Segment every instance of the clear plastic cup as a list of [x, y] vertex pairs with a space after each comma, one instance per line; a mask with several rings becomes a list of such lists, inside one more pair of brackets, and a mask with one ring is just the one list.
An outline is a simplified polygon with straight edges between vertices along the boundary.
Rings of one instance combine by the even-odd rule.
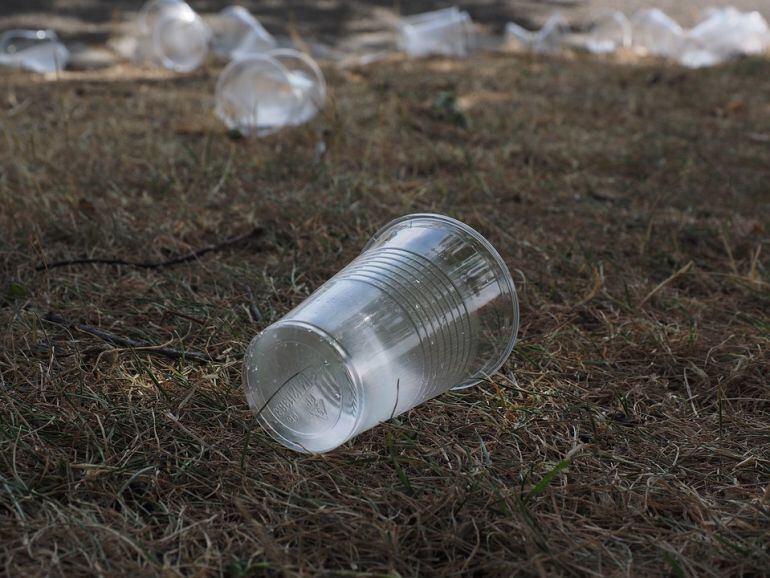
[[468, 13], [454, 7], [401, 18], [397, 26], [396, 40], [398, 49], [414, 57], [421, 57], [431, 55], [438, 55], [462, 57], [467, 57], [472, 47], [474, 35], [473, 24]]
[[69, 51], [59, 40], [57, 34], [52, 30], [34, 30], [19, 29], [10, 30], [0, 34], [0, 65], [28, 70], [44, 74], [64, 70], [69, 60]]
[[764, 17], [757, 11], [742, 12], [733, 7], [723, 7], [706, 10], [702, 19], [685, 35], [684, 45], [679, 56], [680, 64], [694, 68], [714, 65], [741, 54], [763, 54], [770, 48], [770, 27]]
[[323, 109], [326, 98], [326, 84], [324, 76], [318, 64], [305, 53], [292, 49], [287, 48], [270, 50], [269, 55], [277, 60], [286, 67], [289, 72], [291, 84], [299, 91], [302, 103], [293, 120], [293, 124], [302, 124], [312, 119]]
[[563, 16], [558, 12], [551, 15], [546, 21], [541, 29], [536, 31], [531, 31], [513, 22], [507, 23], [505, 29], [505, 39], [508, 44], [514, 44], [524, 50], [538, 53], [551, 54], [556, 53], [560, 50], [569, 31], [569, 25]]
[[585, 42], [585, 48], [590, 52], [597, 54], [609, 54], [623, 48], [631, 47], [632, 37], [631, 25], [628, 19], [621, 11], [601, 13], [596, 17], [592, 24]]
[[237, 130], [245, 135], [264, 136], [271, 134], [293, 123], [303, 105], [302, 96], [299, 90], [293, 85], [289, 70], [274, 58], [266, 54], [253, 54], [230, 62], [221, 73], [217, 82], [215, 100], [215, 112], [230, 130]]
[[683, 48], [684, 38], [684, 32], [679, 24], [660, 9], [653, 8], [640, 10], [631, 17], [632, 35], [632, 43], [635, 50], [640, 53], [669, 58], [677, 57]]
[[273, 37], [250, 12], [241, 6], [228, 6], [213, 18], [212, 51], [223, 57], [231, 57], [236, 50], [246, 53], [266, 52], [276, 47], [276, 41]]
[[148, 0], [142, 7], [139, 13], [137, 21], [140, 33], [151, 33], [154, 28], [157, 24], [159, 20], [168, 9], [177, 9], [186, 6], [190, 8], [183, 0]]
[[179, 72], [189, 72], [199, 67], [204, 61], [208, 53], [208, 47], [211, 35], [210, 29], [197, 13], [187, 4], [180, 0], [153, 0], [144, 6], [139, 16], [140, 36], [138, 40], [137, 58], [141, 60], [150, 60], [166, 68]]
[[312, 119], [323, 107], [326, 96], [326, 85], [320, 68], [308, 55], [292, 49], [276, 49], [267, 53], [255, 54], [234, 53], [235, 58], [220, 74], [216, 91], [216, 113], [231, 130], [237, 130], [245, 135], [266, 136], [286, 127], [302, 124]]
[[247, 398], [263, 427], [279, 442], [293, 450], [316, 453], [330, 451], [354, 436], [449, 389], [473, 385], [495, 373], [505, 361], [513, 348], [519, 321], [518, 303], [513, 280], [502, 258], [487, 240], [467, 225], [444, 215], [416, 214], [397, 219], [380, 230], [356, 258], [292, 311], [251, 340], [245, 359], [242, 377]]

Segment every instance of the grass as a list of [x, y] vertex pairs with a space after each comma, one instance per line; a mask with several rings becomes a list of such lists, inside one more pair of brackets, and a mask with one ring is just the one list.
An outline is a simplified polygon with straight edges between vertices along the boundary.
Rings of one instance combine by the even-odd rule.
[[[770, 122], [770, 63], [755, 59], [695, 72], [655, 64], [619, 65], [595, 59], [549, 59], [486, 54], [467, 61], [386, 61], [363, 68], [327, 69], [331, 103], [318, 123], [257, 141], [230, 137], [211, 112], [216, 66], [183, 78], [126, 67], [102, 73], [70, 73], [51, 83], [18, 72], [5, 76], [0, 98], [0, 568], [8, 576], [206, 576], [337, 575], [341, 576], [484, 575], [764, 575], [770, 567]], [[240, 388], [240, 362], [249, 338], [301, 301], [359, 251], [371, 234], [392, 217], [423, 211], [447, 213], [477, 227], [499, 249], [511, 268], [522, 303], [521, 340], [501, 372], [479, 387], [438, 397], [323, 456], [300, 456], [275, 445], [255, 424]], [[207, 364], [148, 356], [146, 351], [112, 347], [92, 335], [43, 321], [48, 311], [122, 336], [208, 354], [219, 361]], [[86, 265], [34, 271], [38, 265], [82, 256], [158, 262], [258, 228], [263, 234], [174, 267], [145, 270], [122, 266]]]

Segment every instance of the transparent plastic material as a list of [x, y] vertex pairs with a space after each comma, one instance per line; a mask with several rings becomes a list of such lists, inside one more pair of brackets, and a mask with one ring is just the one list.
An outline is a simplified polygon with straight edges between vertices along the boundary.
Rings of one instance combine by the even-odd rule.
[[588, 33], [585, 43], [585, 48], [590, 52], [597, 54], [608, 54], [613, 53], [620, 49], [631, 47], [632, 35], [631, 25], [627, 17], [621, 12], [602, 13], [595, 19]]
[[741, 54], [762, 54], [770, 48], [770, 30], [767, 22], [759, 12], [742, 12], [732, 7], [710, 9], [706, 12], [703, 19], [693, 28], [687, 32], [683, 48], [679, 60], [683, 65], [694, 68], [714, 65]]
[[265, 54], [238, 55], [221, 73], [216, 88], [216, 113], [231, 130], [237, 130], [245, 135], [264, 136], [271, 134], [287, 126], [298, 125], [311, 120], [323, 107], [326, 96], [326, 85], [320, 68], [309, 56], [292, 49], [277, 49]]
[[28, 70], [43, 74], [56, 72], [64, 69], [68, 63], [70, 55], [68, 50], [59, 40], [55, 32], [51, 30], [24, 30], [20, 29], [7, 31], [0, 35], [0, 65]]
[[278, 441], [291, 449], [307, 452], [323, 452], [334, 449], [352, 437], [449, 389], [470, 386], [495, 373], [508, 357], [514, 345], [519, 321], [518, 303], [513, 280], [499, 253], [476, 231], [459, 221], [441, 215], [419, 214], [396, 219], [378, 232], [360, 255], [292, 311], [252, 340], [244, 360], [243, 379], [247, 399], [262, 425]]
[[541, 29], [536, 31], [530, 31], [515, 23], [511, 22], [507, 23], [505, 30], [505, 41], [510, 45], [515, 45], [521, 49], [537, 53], [555, 53], [560, 50], [569, 31], [569, 25], [560, 13], [553, 13], [546, 21]]
[[632, 45], [638, 53], [669, 58], [676, 58], [681, 53], [685, 38], [684, 32], [680, 25], [661, 10], [656, 8], [638, 10], [631, 19], [632, 35]]
[[241, 6], [228, 6], [212, 19], [213, 34], [211, 44], [212, 51], [220, 56], [230, 58], [236, 50], [245, 54], [266, 52], [276, 47], [276, 41], [273, 37], [250, 12]]
[[431, 55], [439, 55], [461, 57], [467, 57], [472, 47], [474, 36], [473, 24], [468, 13], [454, 7], [416, 15], [404, 18], [399, 21], [397, 27], [396, 39], [398, 49], [414, 57], [421, 57]]
[[326, 84], [324, 76], [318, 64], [306, 54], [293, 49], [276, 49], [269, 52], [269, 55], [279, 61], [289, 72], [290, 82], [299, 93], [301, 104], [291, 124], [299, 125], [309, 121], [317, 115], [319, 111], [323, 109], [326, 98]]
[[141, 61], [150, 61], [169, 69], [179, 72], [189, 72], [199, 67], [207, 57], [211, 31], [201, 18], [189, 5], [180, 0], [152, 0], [143, 7], [139, 17], [139, 34], [136, 58]]

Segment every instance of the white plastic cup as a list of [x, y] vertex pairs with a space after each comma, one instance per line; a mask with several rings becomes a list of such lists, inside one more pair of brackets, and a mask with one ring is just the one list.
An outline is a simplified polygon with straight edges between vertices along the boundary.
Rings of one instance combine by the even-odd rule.
[[221, 73], [217, 83], [215, 112], [231, 130], [236, 130], [246, 135], [264, 136], [272, 134], [285, 127], [302, 124], [312, 119], [322, 109], [326, 96], [326, 85], [320, 68], [309, 56], [292, 49], [277, 49], [266, 53], [241, 54], [236, 52], [236, 57]]
[[519, 323], [518, 303], [513, 280], [502, 258], [487, 240], [466, 224], [442, 215], [420, 214], [399, 218], [378, 231], [359, 256], [293, 310], [255, 337], [249, 346], [242, 371], [247, 400], [268, 433], [286, 447], [302, 452], [325, 453], [357, 435], [449, 389], [473, 385], [497, 372], [512, 351]]
[[70, 54], [66, 47], [60, 42], [56, 33], [52, 30], [34, 30], [19, 29], [10, 30], [0, 34], [0, 65], [24, 69], [43, 74], [56, 72], [64, 69], [68, 63]]
[[211, 35], [210, 29], [197, 13], [187, 4], [180, 0], [151, 0], [143, 8], [139, 16], [139, 36], [137, 55], [140, 60], [148, 60], [166, 68], [179, 72], [189, 72], [199, 67], [208, 55], [208, 47]]
[[223, 57], [230, 58], [237, 51], [244, 53], [266, 52], [276, 47], [276, 40], [247, 9], [241, 6], [227, 6], [214, 19], [214, 28], [211, 45], [213, 52]]
[[459, 57], [466, 57], [470, 53], [474, 38], [473, 23], [468, 13], [453, 7], [403, 18], [398, 22], [396, 34], [396, 41], [398, 49], [413, 57], [422, 57], [430, 55], [439, 55]]

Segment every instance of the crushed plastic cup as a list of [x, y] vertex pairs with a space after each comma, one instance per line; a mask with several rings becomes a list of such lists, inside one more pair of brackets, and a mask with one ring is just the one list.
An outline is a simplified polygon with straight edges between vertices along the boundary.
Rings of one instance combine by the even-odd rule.
[[632, 38], [632, 46], [638, 53], [669, 58], [676, 58], [681, 53], [685, 39], [685, 33], [679, 24], [659, 8], [638, 10], [631, 18]]
[[610, 54], [615, 52], [620, 49], [630, 47], [632, 42], [632, 32], [631, 25], [628, 19], [622, 12], [617, 11], [600, 14], [593, 22], [587, 35], [584, 46], [590, 52], [596, 54]]
[[414, 57], [421, 57], [431, 55], [438, 55], [460, 57], [467, 57], [473, 45], [474, 34], [473, 23], [468, 13], [453, 7], [403, 18], [397, 23], [396, 39], [398, 49]]
[[714, 65], [739, 55], [766, 53], [770, 46], [770, 29], [766, 20], [759, 12], [742, 12], [733, 7], [709, 9], [698, 24], [687, 32], [679, 60], [681, 64], [694, 68]]
[[501, 367], [513, 349], [520, 320], [515, 286], [503, 259], [487, 240], [466, 224], [442, 215], [418, 214], [400, 218], [382, 228], [365, 247], [362, 253], [291, 312], [256, 336], [249, 345], [243, 368], [243, 383], [248, 401], [264, 429], [281, 444], [296, 451], [318, 453], [330, 451], [353, 437], [450, 389], [468, 387], [489, 377]]
[[0, 65], [23, 69], [43, 74], [56, 72], [64, 69], [69, 61], [70, 54], [67, 48], [60, 42], [56, 33], [52, 30], [31, 30], [19, 29], [17, 30], [10, 30], [0, 34]]
[[211, 32], [208, 26], [190, 6], [181, 0], [151, 0], [143, 8], [139, 16], [139, 34], [136, 58], [141, 61], [150, 61], [169, 69], [179, 72], [189, 72], [199, 67], [207, 56]]
[[241, 6], [228, 6], [213, 18], [212, 24], [213, 32], [211, 44], [212, 51], [221, 56], [229, 58], [236, 51], [244, 53], [266, 52], [276, 47], [276, 40], [249, 11]]
[[268, 136], [287, 126], [295, 126], [311, 120], [323, 107], [326, 96], [326, 85], [320, 68], [309, 56], [292, 49], [278, 49], [262, 54], [240, 54], [224, 68], [217, 82], [215, 111], [230, 130], [236, 130], [245, 135]]
[[531, 31], [513, 22], [506, 23], [505, 34], [506, 43], [510, 45], [516, 45], [522, 49], [530, 52], [551, 54], [559, 51], [562, 47], [565, 38], [569, 31], [569, 25], [563, 16], [559, 13], [553, 13], [546, 21], [540, 30]]

